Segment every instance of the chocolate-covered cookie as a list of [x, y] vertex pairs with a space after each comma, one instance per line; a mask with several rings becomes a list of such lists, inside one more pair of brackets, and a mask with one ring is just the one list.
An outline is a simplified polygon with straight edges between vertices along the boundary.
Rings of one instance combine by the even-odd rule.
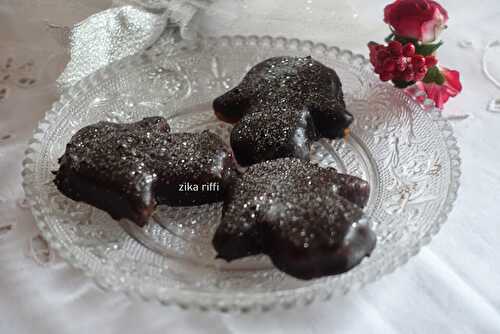
[[231, 133], [230, 141], [236, 160], [243, 166], [248, 166], [258, 161], [264, 161], [288, 157], [294, 157], [307, 160], [312, 142], [319, 139], [317, 132], [310, 120], [311, 117], [309, 111], [305, 110], [301, 112], [289, 111], [284, 111], [278, 115], [271, 113], [255, 113], [249, 114], [242, 118], [234, 127]]
[[102, 122], [82, 128], [75, 134], [67, 145], [64, 155], [59, 159], [60, 167], [56, 173], [55, 184], [62, 193], [73, 200], [82, 201], [108, 212], [115, 219], [127, 218], [142, 226], [146, 223], [157, 204], [178, 206], [198, 205], [222, 200], [226, 182], [233, 173], [234, 163], [231, 155], [222, 141], [218, 136], [207, 131], [200, 133], [171, 133], [167, 121], [160, 117], [152, 117], [132, 124], [121, 124]]
[[284, 272], [301, 279], [310, 279], [345, 272], [358, 264], [374, 250], [376, 240], [375, 235], [366, 224], [359, 221], [364, 213], [359, 205], [366, 205], [369, 193], [369, 186], [366, 182], [358, 178], [337, 173], [334, 168], [322, 168], [309, 162], [297, 159], [284, 158], [252, 165], [244, 174], [234, 178], [224, 201], [222, 220], [214, 236], [213, 243], [219, 257], [228, 261], [262, 253], [268, 255], [276, 267]]
[[[236, 124], [234, 131], [240, 131], [232, 136], [231, 143], [239, 164], [246, 165], [266, 160], [287, 157], [304, 158], [304, 153], [309, 151], [310, 143], [320, 137], [324, 137], [333, 139], [342, 137], [345, 131], [353, 121], [353, 116], [346, 110], [340, 79], [334, 70], [309, 57], [274, 57], [259, 63], [249, 71], [238, 86], [214, 100], [213, 106], [216, 116], [223, 121]], [[249, 154], [240, 147], [257, 147], [257, 154]], [[304, 140], [297, 140], [292, 134], [304, 132]], [[269, 131], [273, 136], [262, 137], [257, 134]], [[283, 127], [288, 133], [278, 133]], [[243, 127], [245, 134], [240, 133]], [[266, 120], [259, 121], [259, 117]], [[295, 120], [291, 115], [296, 115]]]

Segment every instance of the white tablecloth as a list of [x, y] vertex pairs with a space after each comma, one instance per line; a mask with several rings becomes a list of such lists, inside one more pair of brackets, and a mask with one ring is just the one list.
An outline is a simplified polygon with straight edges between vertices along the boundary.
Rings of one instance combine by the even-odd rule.
[[[487, 80], [480, 67], [485, 45], [495, 39], [500, 39], [500, 2], [496, 0], [469, 1], [441, 0], [450, 13], [451, 20], [444, 38], [446, 43], [440, 51], [442, 62], [461, 71], [465, 91], [446, 106], [446, 116], [469, 114], [469, 119], [454, 122], [463, 160], [462, 186], [453, 212], [437, 237], [404, 267], [357, 292], [331, 301], [296, 310], [250, 315], [231, 315], [192, 313], [130, 299], [122, 294], [101, 292], [92, 281], [54, 256], [37, 234], [33, 219], [23, 203], [20, 172], [24, 148], [36, 123], [57, 97], [54, 81], [67, 60], [64, 51], [54, 40], [43, 21], [64, 25], [73, 23], [110, 4], [105, 0], [1, 0], [0, 5], [0, 333], [168, 333], [478, 333], [500, 333], [500, 187], [500, 115], [486, 111], [487, 104], [495, 97], [500, 97], [500, 90]], [[352, 9], [336, 7], [336, 0], [280, 1], [248, 0], [223, 0], [215, 5], [213, 15], [224, 16], [214, 24], [208, 17], [203, 28], [210, 34], [264, 34], [294, 36], [335, 44], [366, 54], [366, 40], [383, 40], [387, 30], [382, 21], [382, 9], [386, 1], [351, 0]], [[349, 11], [355, 13], [356, 29], [336, 30], [335, 23], [341, 22]], [[237, 15], [241, 7], [254, 11], [255, 15]], [[496, 72], [500, 73], [500, 57], [497, 56]]]

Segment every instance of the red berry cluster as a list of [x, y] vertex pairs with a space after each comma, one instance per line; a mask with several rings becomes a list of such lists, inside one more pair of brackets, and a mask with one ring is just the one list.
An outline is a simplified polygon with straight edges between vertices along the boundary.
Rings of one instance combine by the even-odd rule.
[[423, 80], [429, 68], [434, 67], [437, 63], [437, 59], [432, 55], [425, 57], [416, 53], [415, 45], [411, 42], [404, 45], [398, 41], [392, 41], [386, 46], [374, 43], [369, 44], [370, 52], [370, 60], [375, 68], [375, 73], [379, 74], [381, 81], [388, 81], [390, 80], [408, 82]]

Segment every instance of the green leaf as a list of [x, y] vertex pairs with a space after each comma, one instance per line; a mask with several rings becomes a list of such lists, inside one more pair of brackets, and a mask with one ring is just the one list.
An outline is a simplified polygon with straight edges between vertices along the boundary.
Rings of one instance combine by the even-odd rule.
[[430, 68], [427, 73], [423, 80], [424, 83], [435, 83], [439, 85], [443, 85], [445, 81], [445, 78], [437, 66], [433, 66], [435, 67]]
[[428, 56], [433, 54], [442, 44], [444, 43], [441, 41], [436, 44], [425, 44], [415, 45], [416, 47], [416, 53], [424, 56]]
[[392, 40], [395, 35], [396, 34], [392, 33], [385, 38], [385, 42], [388, 43], [391, 41], [392, 41]]
[[392, 81], [395, 86], [396, 87], [402, 89], [406, 88], [416, 83], [413, 81], [408, 82], [400, 80], [392, 80]]
[[396, 35], [393, 36], [395, 37], [394, 39], [398, 41], [404, 45], [408, 43], [413, 43], [416, 47], [419, 43], [419, 41], [417, 39], [413, 38]]

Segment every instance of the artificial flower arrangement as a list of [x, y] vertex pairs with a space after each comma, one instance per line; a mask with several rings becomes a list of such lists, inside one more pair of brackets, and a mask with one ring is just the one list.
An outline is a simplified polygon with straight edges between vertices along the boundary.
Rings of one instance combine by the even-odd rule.
[[448, 13], [438, 2], [430, 0], [397, 0], [391, 4], [387, 5], [384, 10], [384, 22], [390, 26], [392, 32], [385, 40], [386, 44], [379, 44], [371, 41], [368, 45], [370, 52], [370, 59], [375, 71], [382, 81], [392, 81], [397, 88], [404, 88], [416, 84], [420, 89], [426, 92], [428, 97], [433, 100], [438, 108], [442, 109], [449, 98], [458, 95], [462, 89], [459, 72], [439, 65], [436, 52], [443, 42], [438, 40], [440, 33], [445, 29], [448, 18]]

